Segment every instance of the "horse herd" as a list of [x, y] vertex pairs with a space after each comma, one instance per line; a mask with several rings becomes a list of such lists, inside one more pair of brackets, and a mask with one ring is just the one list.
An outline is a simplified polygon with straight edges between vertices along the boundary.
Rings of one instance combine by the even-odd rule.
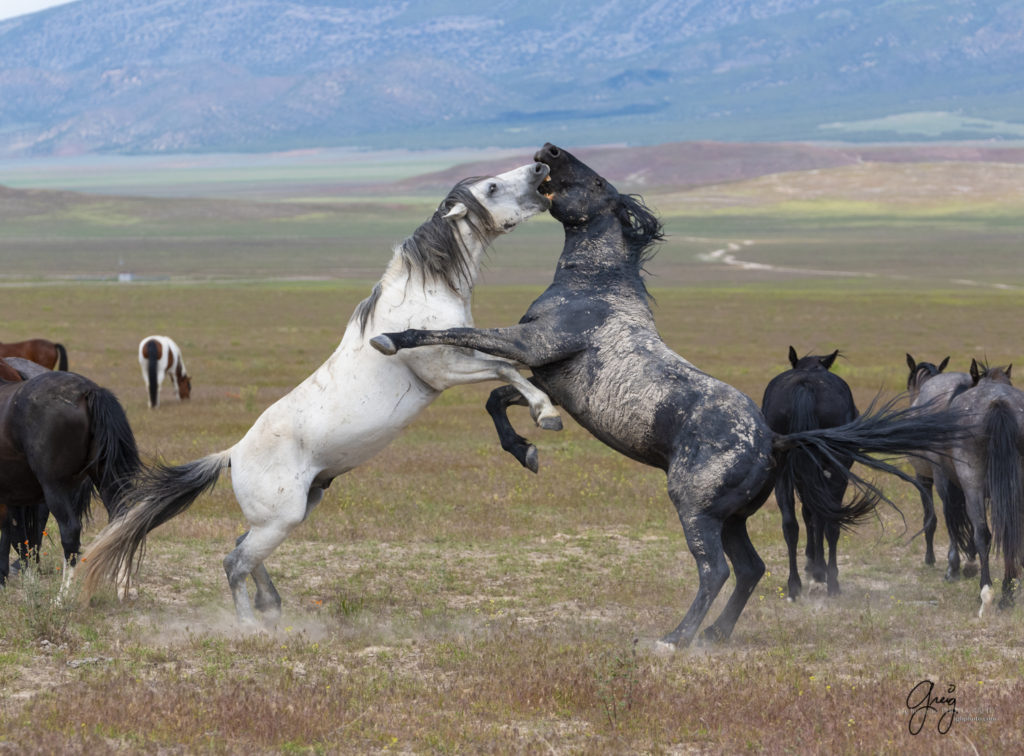
[[[970, 374], [944, 373], [948, 358], [937, 366], [908, 357], [908, 395], [858, 413], [848, 386], [829, 369], [839, 354], [801, 357], [790, 347], [791, 369], [771, 380], [759, 408], [748, 396], [703, 372], [668, 348], [657, 332], [641, 268], [663, 237], [661, 224], [638, 197], [623, 194], [567, 151], [546, 143], [529, 165], [492, 177], [466, 179], [456, 185], [428, 220], [397, 248], [383, 276], [351, 316], [338, 348], [310, 377], [264, 411], [240, 441], [229, 448], [178, 466], [141, 464], [124, 412], [110, 393], [75, 374], [28, 369], [15, 359], [15, 375], [0, 373], [0, 515], [46, 507], [59, 523], [69, 582], [80, 547], [81, 520], [95, 488], [111, 520], [82, 558], [84, 596], [109, 579], [124, 596], [150, 530], [187, 509], [230, 466], [232, 487], [249, 527], [223, 561], [239, 621], [246, 628], [277, 621], [282, 603], [263, 561], [316, 506], [333, 479], [373, 457], [447, 387], [479, 381], [501, 381], [486, 403], [503, 448], [536, 473], [538, 451], [508, 422], [507, 407], [527, 404], [537, 426], [560, 430], [559, 407], [611, 449], [663, 471], [700, 578], [697, 593], [681, 622], [660, 641], [673, 647], [691, 643], [733, 568], [734, 592], [703, 635], [709, 642], [727, 639], [766, 568], [747, 534], [747, 519], [775, 492], [790, 558], [789, 598], [800, 595], [795, 500], [799, 495], [806, 525], [808, 570], [834, 594], [839, 591], [836, 551], [839, 532], [873, 511], [886, 495], [855, 471], [854, 463], [913, 482], [922, 495], [928, 563], [934, 563], [934, 486], [942, 500], [950, 541], [947, 578], [959, 574], [961, 553], [980, 562], [982, 614], [993, 601], [988, 556], [993, 543], [1006, 560], [1001, 606], [1010, 605], [1024, 550], [1024, 394], [1010, 385], [1010, 370], [972, 364]], [[470, 303], [482, 256], [492, 240], [546, 209], [562, 224], [566, 238], [553, 281], [513, 327], [473, 329]], [[152, 337], [140, 343], [140, 363], [155, 407], [160, 376], [168, 374], [182, 399], [191, 385], [174, 342]], [[900, 469], [896, 457], [911, 459], [913, 476]], [[851, 485], [857, 494], [849, 504], [842, 500]], [[250, 600], [247, 582], [251, 575], [257, 594]]]

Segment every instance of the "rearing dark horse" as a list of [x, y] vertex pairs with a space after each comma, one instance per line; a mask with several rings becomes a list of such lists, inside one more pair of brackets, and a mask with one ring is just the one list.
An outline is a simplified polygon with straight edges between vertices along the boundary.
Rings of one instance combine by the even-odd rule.
[[[771, 431], [757, 406], [742, 392], [702, 372], [670, 349], [658, 335], [641, 271], [654, 243], [662, 238], [661, 224], [637, 198], [619, 194], [606, 180], [568, 153], [549, 143], [534, 158], [550, 167], [551, 214], [565, 226], [565, 244], [552, 285], [533, 303], [519, 325], [503, 329], [389, 332], [371, 341], [383, 353], [426, 344], [452, 344], [510, 358], [533, 368], [533, 381], [597, 438], [628, 457], [667, 471], [668, 488], [699, 571], [699, 590], [683, 620], [663, 641], [673, 645], [690, 642], [729, 576], [728, 555], [736, 574], [736, 588], [721, 614], [704, 633], [709, 640], [727, 639], [765, 568], [747, 534], [746, 521], [770, 495], [780, 454], [805, 450], [830, 460], [849, 456], [874, 468], [894, 472], [892, 467], [864, 452], [898, 453], [928, 446], [948, 425], [948, 418], [883, 409], [842, 427], [782, 436]], [[823, 513], [838, 522], [848, 522], [851, 514], [846, 508]], [[513, 401], [506, 390], [491, 406]]]

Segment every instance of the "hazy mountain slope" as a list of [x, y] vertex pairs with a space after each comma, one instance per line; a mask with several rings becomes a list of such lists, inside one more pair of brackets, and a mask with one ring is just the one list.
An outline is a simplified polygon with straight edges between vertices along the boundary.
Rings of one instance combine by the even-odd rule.
[[[1024, 5], [976, 0], [579, 0], [552, 3], [535, 0], [384, 2], [270, 0], [83, 0], [0, 24], [0, 154], [126, 151], [262, 150], [314, 145], [425, 146], [528, 144], [543, 141], [655, 143], [697, 138], [765, 140], [898, 135], [898, 129], [939, 129], [939, 136], [1024, 136], [1024, 100], [1018, 68], [1024, 48]], [[923, 117], [930, 127], [900, 122], [854, 123], [902, 113], [942, 111], [954, 116]]]

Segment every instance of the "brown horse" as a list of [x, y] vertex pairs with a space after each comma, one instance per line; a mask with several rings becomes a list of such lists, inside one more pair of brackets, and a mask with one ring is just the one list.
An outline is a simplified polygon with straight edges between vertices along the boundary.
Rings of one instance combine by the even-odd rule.
[[0, 358], [7, 357], [18, 357], [29, 360], [49, 369], [68, 371], [67, 352], [62, 344], [39, 338], [24, 341], [7, 343], [0, 342]]

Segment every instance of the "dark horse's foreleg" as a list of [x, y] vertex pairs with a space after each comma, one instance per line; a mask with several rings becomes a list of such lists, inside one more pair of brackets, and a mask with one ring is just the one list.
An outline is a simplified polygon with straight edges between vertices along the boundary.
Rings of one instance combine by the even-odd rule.
[[[536, 447], [516, 432], [507, 415], [507, 407], [514, 405], [527, 406], [527, 402], [520, 392], [512, 385], [504, 385], [492, 391], [486, 403], [486, 408], [492, 419], [502, 448], [511, 454], [525, 467], [535, 473], [538, 471], [539, 465], [538, 455]], [[531, 378], [531, 383], [537, 384]]]

